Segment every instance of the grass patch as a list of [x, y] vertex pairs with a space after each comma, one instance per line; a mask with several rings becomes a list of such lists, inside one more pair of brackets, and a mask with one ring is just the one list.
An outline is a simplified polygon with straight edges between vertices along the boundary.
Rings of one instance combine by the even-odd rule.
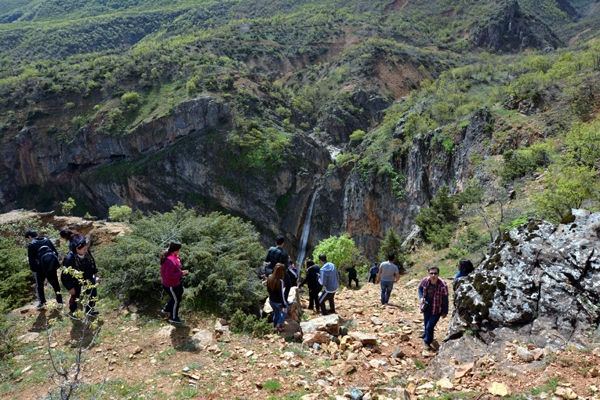
[[280, 390], [282, 387], [281, 383], [279, 381], [275, 380], [267, 380], [263, 385], [263, 389], [268, 390], [273, 392], [276, 391]]
[[416, 359], [415, 358], [414, 363], [416, 367], [416, 368], [421, 370], [425, 369], [425, 364], [421, 361]]

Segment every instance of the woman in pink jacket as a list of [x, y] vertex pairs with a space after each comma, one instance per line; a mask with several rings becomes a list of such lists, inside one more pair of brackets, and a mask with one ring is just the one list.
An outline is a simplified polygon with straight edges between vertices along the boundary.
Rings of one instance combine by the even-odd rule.
[[183, 319], [179, 318], [178, 314], [183, 292], [183, 287], [181, 283], [181, 277], [188, 274], [189, 270], [181, 270], [181, 263], [178, 256], [182, 245], [178, 242], [171, 242], [168, 249], [164, 251], [160, 257], [162, 284], [170, 299], [161, 311], [170, 314], [168, 322], [175, 323], [184, 323]]

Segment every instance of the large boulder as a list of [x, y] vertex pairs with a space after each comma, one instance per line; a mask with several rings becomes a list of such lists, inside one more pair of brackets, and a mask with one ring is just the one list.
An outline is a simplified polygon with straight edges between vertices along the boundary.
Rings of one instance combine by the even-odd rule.
[[326, 332], [331, 335], [335, 336], [339, 335], [340, 328], [343, 322], [340, 316], [336, 314], [332, 314], [326, 316], [315, 318], [308, 321], [302, 322], [300, 324], [303, 333], [306, 334], [316, 332]]
[[588, 339], [585, 331], [600, 319], [600, 309], [596, 305], [600, 297], [600, 214], [574, 209], [572, 221], [556, 226], [548, 222], [532, 221], [511, 231], [505, 231], [490, 247], [488, 255], [472, 274], [458, 281], [455, 293], [455, 312], [448, 334], [449, 338], [457, 337], [467, 329], [485, 334], [499, 327], [511, 327], [525, 335], [539, 347], [559, 348], [571, 344], [586, 346]]

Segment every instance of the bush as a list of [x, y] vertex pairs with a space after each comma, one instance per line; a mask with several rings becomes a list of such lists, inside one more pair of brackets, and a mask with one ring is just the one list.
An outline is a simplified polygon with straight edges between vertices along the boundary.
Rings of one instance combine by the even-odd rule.
[[422, 208], [415, 220], [416, 224], [420, 227], [424, 235], [426, 241], [432, 243], [433, 247], [437, 250], [448, 247], [450, 241], [454, 233], [458, 219], [458, 212], [453, 199], [449, 194], [449, 187], [443, 186], [437, 193], [435, 198], [431, 200], [431, 205], [427, 208]]
[[24, 304], [27, 300], [25, 296], [28, 294], [28, 284], [31, 279], [31, 275], [27, 261], [27, 251], [25, 247], [17, 245], [14, 239], [0, 236], [0, 264], [3, 268], [0, 268], [0, 314], [3, 314], [11, 310]]
[[238, 218], [215, 213], [202, 217], [180, 204], [170, 212], [145, 217], [133, 222], [131, 232], [120, 237], [112, 244], [96, 250], [96, 258], [100, 269], [104, 269], [106, 290], [128, 301], [136, 300], [146, 301], [150, 298], [160, 299], [163, 295], [159, 269], [159, 257], [171, 241], [180, 241], [183, 245], [181, 252], [182, 268], [191, 271], [183, 280], [186, 291], [185, 296], [195, 308], [230, 316], [236, 310], [257, 311], [260, 303], [267, 296], [253, 268], [260, 265], [265, 252], [258, 242], [258, 235], [252, 225]]
[[406, 263], [406, 254], [405, 249], [402, 247], [403, 237], [395, 233], [390, 226], [386, 232], [384, 239], [380, 241], [380, 247], [379, 252], [377, 257], [379, 261], [384, 261], [388, 259], [388, 253], [393, 252], [395, 256], [394, 264], [398, 266], [400, 273], [404, 273], [405, 269], [404, 267]]
[[242, 310], [237, 310], [231, 318], [230, 322], [233, 333], [242, 333], [251, 334], [257, 337], [262, 337], [272, 332], [273, 328], [266, 319], [259, 319], [254, 315], [250, 314], [250, 315], [245, 314]]
[[133, 110], [138, 108], [139, 107], [140, 97], [138, 93], [136, 92], [127, 92], [121, 96], [121, 101], [128, 109]]
[[75, 207], [76, 205], [75, 200], [71, 197], [70, 197], [65, 201], [60, 203], [61, 205], [61, 209], [64, 215], [69, 216], [70, 216], [72, 211]]
[[108, 209], [109, 215], [109, 219], [113, 221], [126, 222], [130, 220], [132, 214], [132, 210], [129, 206], [125, 205], [121, 206], [113, 205]]
[[544, 149], [538, 148], [530, 148], [530, 149], [514, 151], [510, 150], [504, 153], [503, 158], [504, 162], [500, 174], [503, 179], [509, 181], [531, 174], [539, 168], [547, 166], [550, 162], [550, 158], [548, 154]]

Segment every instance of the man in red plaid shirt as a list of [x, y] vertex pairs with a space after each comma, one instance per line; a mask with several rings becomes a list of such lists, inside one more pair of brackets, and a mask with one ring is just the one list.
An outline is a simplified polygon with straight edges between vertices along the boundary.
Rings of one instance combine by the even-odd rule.
[[448, 313], [448, 288], [445, 282], [439, 279], [439, 269], [436, 265], [428, 268], [429, 276], [423, 279], [418, 286], [418, 292], [420, 300], [420, 307], [424, 317], [424, 324], [425, 328], [423, 333], [418, 336], [424, 339], [424, 346], [425, 350], [431, 350], [431, 344], [434, 338], [434, 329], [440, 317], [445, 318]]

